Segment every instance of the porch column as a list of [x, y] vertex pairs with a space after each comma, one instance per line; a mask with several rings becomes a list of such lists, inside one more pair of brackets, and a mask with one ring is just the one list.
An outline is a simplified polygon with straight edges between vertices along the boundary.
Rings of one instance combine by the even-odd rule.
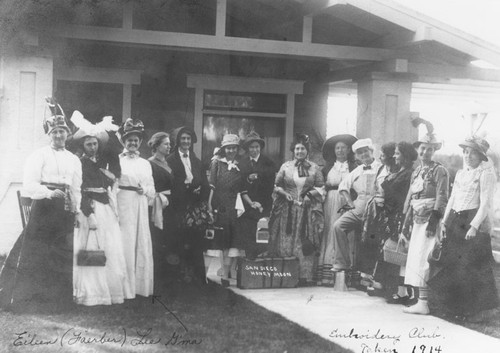
[[358, 80], [357, 137], [362, 138], [370, 137], [378, 148], [386, 142], [415, 141], [419, 131], [411, 125], [410, 118], [410, 106], [412, 82], [416, 78], [413, 74], [401, 73], [372, 72]]

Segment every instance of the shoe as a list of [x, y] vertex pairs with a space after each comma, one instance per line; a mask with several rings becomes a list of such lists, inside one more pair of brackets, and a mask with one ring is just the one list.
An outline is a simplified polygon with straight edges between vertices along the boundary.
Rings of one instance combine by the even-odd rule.
[[397, 294], [393, 294], [393, 295], [385, 301], [389, 304], [397, 304], [408, 305], [410, 298], [407, 294], [407, 296], [400, 296]]
[[415, 304], [411, 306], [403, 308], [403, 312], [410, 314], [428, 315], [430, 312], [428, 305], [427, 300], [418, 300], [416, 304]]
[[383, 296], [383, 291], [380, 289], [373, 287], [368, 287], [367, 286], [366, 291], [369, 297], [370, 296], [374, 297], [379, 296], [377, 297]]

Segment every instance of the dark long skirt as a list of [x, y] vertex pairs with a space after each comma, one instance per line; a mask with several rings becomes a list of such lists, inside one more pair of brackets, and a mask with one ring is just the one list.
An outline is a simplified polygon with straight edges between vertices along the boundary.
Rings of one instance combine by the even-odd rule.
[[32, 207], [30, 219], [26, 227], [21, 234], [7, 257], [0, 274], [0, 306], [6, 308], [15, 308], [20, 307], [32, 301], [39, 302], [55, 302], [61, 305], [71, 303], [72, 299], [73, 240], [74, 228], [74, 215], [64, 210], [64, 199], [44, 200], [34, 200]]
[[432, 290], [436, 302], [444, 306], [448, 311], [457, 315], [472, 315], [481, 311], [495, 308], [499, 305], [499, 301], [492, 268], [493, 260], [490, 235], [479, 231], [475, 237], [465, 241], [465, 236], [470, 227], [470, 222], [478, 210], [463, 211], [459, 213], [452, 211], [449, 218], [446, 223], [446, 230], [447, 242], [443, 248], [443, 253], [446, 252], [446, 263], [440, 268], [431, 269], [431, 275], [435, 273], [429, 281], [429, 285]]

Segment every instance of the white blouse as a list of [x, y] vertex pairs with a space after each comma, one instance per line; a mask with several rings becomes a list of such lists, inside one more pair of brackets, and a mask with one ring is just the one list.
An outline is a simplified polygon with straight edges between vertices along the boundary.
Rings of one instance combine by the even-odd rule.
[[23, 191], [23, 195], [38, 200], [46, 198], [50, 199], [52, 191], [47, 188], [43, 183], [51, 183], [68, 185], [73, 196], [72, 200], [75, 204], [75, 209], [80, 210], [82, 176], [82, 168], [80, 160], [77, 156], [66, 150], [55, 150], [50, 146], [46, 146], [35, 151], [29, 156], [26, 162], [24, 170]]
[[495, 172], [492, 166], [489, 166], [483, 162], [475, 169], [466, 168], [458, 171], [456, 175], [452, 191], [445, 213], [445, 220], [451, 209], [458, 212], [477, 208], [478, 212], [472, 221], [470, 225], [477, 229], [487, 216], [493, 195], [496, 182], [496, 177]]
[[120, 156], [121, 176], [119, 180], [119, 185], [124, 186], [142, 187], [145, 195], [147, 196], [149, 200], [153, 200], [155, 195], [154, 180], [153, 180], [151, 164], [146, 160], [137, 156], [132, 157], [129, 155], [121, 154]]
[[349, 173], [349, 166], [347, 161], [343, 162], [337, 161], [336, 160], [334, 164], [328, 173], [326, 182], [331, 185], [334, 186], [338, 186], [341, 182]]

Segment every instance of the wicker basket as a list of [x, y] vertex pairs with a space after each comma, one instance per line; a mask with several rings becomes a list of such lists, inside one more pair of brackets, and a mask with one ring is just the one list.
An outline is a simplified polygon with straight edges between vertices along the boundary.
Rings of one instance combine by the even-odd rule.
[[384, 259], [385, 262], [401, 266], [405, 266], [407, 258], [407, 253], [404, 245], [401, 240], [399, 240], [395, 249], [387, 245], [391, 240], [389, 239], [384, 245], [383, 249]]

